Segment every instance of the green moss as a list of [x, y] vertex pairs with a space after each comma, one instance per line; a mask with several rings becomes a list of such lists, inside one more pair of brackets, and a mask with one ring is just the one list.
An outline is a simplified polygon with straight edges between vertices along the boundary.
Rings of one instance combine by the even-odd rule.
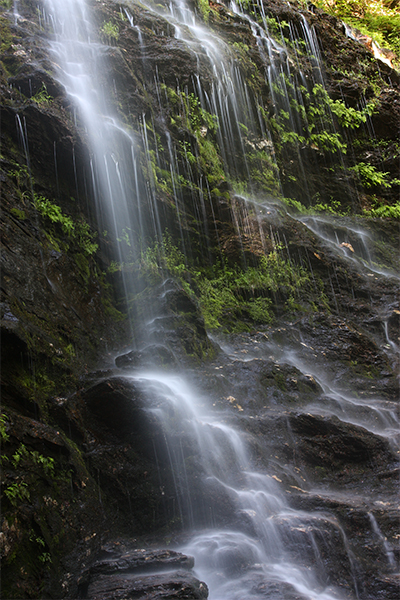
[[126, 320], [127, 316], [116, 308], [113, 304], [109, 298], [102, 298], [101, 302], [104, 308], [106, 315], [109, 317], [116, 323]]
[[90, 270], [89, 263], [87, 258], [84, 254], [80, 253], [79, 253], [75, 255], [75, 261], [79, 271], [87, 287], [90, 277]]
[[199, 11], [202, 16], [203, 20], [207, 23], [209, 19], [209, 16], [211, 9], [210, 5], [208, 0], [196, 0], [197, 7]]
[[211, 186], [220, 183], [226, 179], [222, 161], [214, 144], [211, 140], [205, 139], [200, 136], [197, 137], [199, 146], [200, 164], [203, 171], [207, 176], [207, 178]]
[[27, 218], [26, 215], [25, 211], [16, 208], [12, 208], [10, 212], [17, 218], [20, 220], [24, 220]]
[[[0, 16], [0, 37], [1, 41], [0, 48], [0, 53], [3, 54], [11, 50], [11, 46], [13, 41], [13, 37], [8, 19], [4, 16]], [[10, 0], [5, 0], [8, 1]]]
[[[156, 244], [141, 256], [141, 273], [154, 283], [166, 270], [179, 281], [187, 293], [199, 302], [202, 314], [207, 328], [212, 329], [223, 326], [232, 331], [240, 326], [244, 330], [250, 329], [249, 321], [264, 324], [271, 322], [274, 308], [272, 297], [275, 293], [292, 300], [285, 308], [292, 311], [296, 308], [303, 309], [303, 303], [307, 297], [312, 295], [314, 288], [313, 280], [310, 273], [301, 266], [285, 259], [281, 247], [277, 246], [275, 250], [267, 255], [262, 256], [257, 267], [250, 267], [243, 269], [238, 266], [232, 267], [217, 261], [212, 268], [203, 269], [188, 265], [183, 253], [176, 248], [167, 234], [161, 243]], [[294, 297], [300, 297], [301, 289], [302, 301], [295, 302]]]

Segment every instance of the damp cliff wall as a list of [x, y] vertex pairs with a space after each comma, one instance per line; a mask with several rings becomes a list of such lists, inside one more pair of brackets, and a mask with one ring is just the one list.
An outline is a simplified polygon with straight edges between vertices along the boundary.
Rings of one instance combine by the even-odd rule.
[[[314, 207], [316, 213], [346, 219], [356, 215], [373, 240], [377, 268], [392, 273], [398, 270], [398, 224], [400, 91], [398, 73], [379, 61], [360, 43], [348, 37], [341, 22], [313, 7], [279, 2], [263, 2], [264, 18], [277, 45], [271, 49], [251, 27], [263, 11], [248, 10], [245, 16], [220, 3], [193, 5], [199, 19], [224, 42], [241, 95], [226, 108], [235, 125], [223, 128], [224, 110], [205, 50], [193, 49], [178, 36], [163, 8], [111, 2], [88, 2], [99, 34], [99, 52], [107, 65], [101, 85], [109, 90], [110, 109], [137, 139], [139, 167], [145, 182], [139, 196], [157, 212], [156, 227], [149, 215], [149, 251], [138, 264], [116, 264], [116, 247], [129, 242], [104, 230], [95, 211], [90, 146], [73, 103], [58, 80], [47, 42], [53, 35], [45, 5], [22, 0], [1, 5], [1, 58], [2, 330], [3, 555], [6, 567], [2, 575], [7, 597], [72, 597], [84, 556], [90, 556], [107, 538], [128, 533], [133, 536], [174, 532], [174, 512], [161, 493], [145, 425], [133, 433], [122, 430], [126, 419], [142, 422], [125, 400], [129, 394], [121, 382], [98, 383], [113, 372], [115, 355], [132, 349], [131, 328], [141, 337], [142, 309], [156, 294], [161, 313], [170, 319], [162, 340], [189, 369], [215, 358], [217, 351], [205, 329], [220, 326], [237, 333], [272, 327], [299, 320], [310, 340], [319, 336], [331, 362], [346, 381], [356, 380], [360, 393], [372, 384], [391, 400], [396, 398], [395, 361], [382, 347], [398, 345], [397, 281], [361, 275], [281, 208], [286, 206], [297, 216]], [[280, 201], [273, 221], [261, 226], [254, 208], [247, 210], [247, 197]], [[315, 425], [295, 419], [304, 461], [314, 462], [307, 436]], [[273, 372], [262, 376], [279, 395], [289, 384]], [[139, 274], [140, 288], [122, 295], [123, 282], [131, 271]], [[223, 295], [221, 271], [211, 271], [215, 264], [225, 265], [224, 278], [235, 283], [235, 292]], [[376, 441], [382, 471], [393, 459]], [[359, 236], [339, 238], [350, 256]], [[167, 303], [161, 287], [167, 275], [179, 283], [169, 282]], [[111, 416], [106, 409], [108, 396], [119, 409]], [[251, 266], [253, 279], [241, 277]], [[97, 397], [86, 389], [98, 384]], [[365, 474], [372, 466], [361, 460]], [[325, 224], [328, 239], [333, 225]], [[271, 284], [266, 273], [276, 273]], [[157, 358], [167, 364], [169, 355]]]

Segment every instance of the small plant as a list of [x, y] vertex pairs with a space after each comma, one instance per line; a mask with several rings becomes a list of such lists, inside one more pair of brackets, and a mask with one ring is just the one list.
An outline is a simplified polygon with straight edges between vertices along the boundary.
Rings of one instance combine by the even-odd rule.
[[353, 171], [357, 174], [361, 181], [364, 187], [369, 188], [377, 186], [382, 186], [387, 188], [391, 188], [391, 184], [388, 180], [389, 172], [382, 173], [384, 172], [378, 171], [372, 164], [361, 162], [350, 168]]
[[6, 427], [7, 421], [7, 417], [4, 413], [0, 413], [0, 437], [2, 442], [6, 442], [9, 440], [9, 436], [7, 433]]
[[54, 477], [55, 473], [54, 469], [54, 465], [55, 461], [52, 457], [46, 457], [36, 451], [31, 451], [30, 454], [32, 459], [35, 464], [43, 468], [43, 469], [48, 476]]
[[52, 559], [50, 554], [49, 552], [45, 552], [38, 556], [39, 561], [40, 561], [43, 563], [52, 563]]
[[20, 464], [24, 462], [26, 466], [33, 463], [43, 469], [47, 476], [54, 477], [55, 473], [54, 468], [55, 460], [51, 457], [47, 457], [41, 454], [37, 451], [29, 451], [24, 444], [21, 443], [19, 447], [16, 451], [11, 458], [11, 462], [14, 468], [18, 468]]
[[29, 452], [26, 448], [24, 444], [21, 444], [19, 448], [17, 450], [12, 457], [11, 461], [14, 468], [18, 467], [21, 460], [29, 458]]
[[13, 506], [17, 506], [19, 501], [28, 500], [28, 502], [30, 498], [30, 494], [28, 489], [28, 485], [24, 482], [16, 482], [7, 487], [4, 491], [4, 493]]
[[117, 25], [110, 21], [108, 22], [104, 22], [100, 30], [100, 34], [101, 38], [111, 45], [114, 40], [115, 44], [119, 38], [119, 29]]
[[40, 105], [42, 104], [46, 104], [50, 103], [53, 99], [53, 97], [47, 93], [47, 88], [44, 82], [43, 82], [41, 87], [35, 94], [31, 99], [36, 103]]
[[43, 196], [34, 193], [34, 203], [35, 207], [44, 217], [48, 218], [51, 222], [60, 224], [63, 231], [67, 236], [75, 240], [80, 247], [84, 250], [85, 254], [90, 255], [94, 254], [98, 250], [98, 245], [93, 240], [95, 236], [90, 230], [90, 226], [85, 221], [75, 221], [69, 216], [64, 214], [61, 208]]
[[9, 171], [8, 175], [16, 180], [17, 187], [20, 189], [22, 186], [26, 186], [29, 181], [30, 175], [29, 171], [26, 165], [21, 165], [15, 164], [15, 168]]

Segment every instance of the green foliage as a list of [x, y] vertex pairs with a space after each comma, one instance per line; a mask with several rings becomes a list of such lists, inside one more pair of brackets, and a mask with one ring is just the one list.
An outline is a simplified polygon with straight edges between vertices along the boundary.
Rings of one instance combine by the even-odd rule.
[[31, 99], [36, 103], [40, 105], [49, 103], [53, 100], [52, 96], [48, 94], [47, 89], [47, 88], [44, 82], [43, 82], [41, 87], [35, 94]]
[[282, 198], [283, 203], [289, 207], [289, 208], [294, 209], [295, 213], [306, 214], [309, 212], [309, 209], [302, 204], [298, 201], [291, 198], [284, 198], [286, 197]]
[[24, 210], [21, 210], [16, 208], [12, 208], [10, 212], [18, 219], [20, 220], [24, 220], [26, 219], [26, 215]]
[[115, 261], [111, 261], [111, 262], [108, 268], [107, 269], [107, 273], [112, 274], [117, 272], [121, 272], [123, 267], [123, 264], [119, 262]]
[[397, 204], [391, 205], [382, 205], [368, 210], [364, 208], [364, 216], [375, 218], [388, 218], [398, 220], [400, 220], [400, 202], [395, 203]]
[[177, 91], [172, 88], [162, 84], [161, 89], [167, 97], [170, 104], [176, 112], [173, 117], [175, 121], [179, 120], [181, 125], [194, 133], [200, 133], [204, 135], [209, 131], [214, 134], [218, 127], [218, 119], [216, 115], [212, 115], [202, 108], [199, 98], [192, 92], [186, 93], [179, 90]]
[[338, 119], [339, 123], [342, 127], [352, 129], [359, 128], [362, 124], [366, 122], [367, 114], [371, 112], [373, 106], [369, 105], [361, 111], [355, 109], [351, 107], [347, 107], [342, 100], [335, 100], [331, 99], [322, 84], [316, 84], [313, 88], [312, 93], [318, 103], [309, 108], [315, 116], [325, 116], [326, 108], [329, 108]]
[[342, 209], [340, 201], [331, 199], [330, 203], [317, 203], [312, 206], [309, 211], [311, 214], [315, 212], [320, 213], [326, 213], [339, 216], [344, 216], [345, 214]]
[[343, 210], [340, 201], [331, 198], [330, 202], [316, 202], [312, 207], [306, 207], [299, 202], [290, 198], [282, 198], [283, 203], [291, 209], [294, 209], [295, 213], [304, 214], [326, 213], [338, 216], [345, 216], [349, 212]]
[[126, 315], [121, 312], [116, 308], [113, 305], [110, 300], [106, 298], [102, 298], [101, 301], [105, 311], [106, 315], [112, 319], [116, 323], [124, 321], [126, 319]]
[[50, 553], [48, 552], [43, 552], [42, 554], [38, 556], [38, 559], [43, 563], [52, 563], [52, 559]]
[[361, 162], [350, 168], [350, 170], [354, 171], [361, 181], [364, 187], [369, 188], [379, 186], [390, 188], [391, 184], [388, 180], [389, 172], [384, 173], [378, 170], [372, 165], [368, 163]]
[[269, 323], [273, 318], [271, 313], [272, 301], [269, 295], [278, 292], [284, 295], [296, 293], [302, 288], [307, 287], [310, 283], [310, 277], [303, 267], [294, 264], [283, 257], [279, 248], [262, 257], [258, 266], [245, 269], [215, 266], [211, 275], [199, 277], [196, 282], [200, 290], [200, 303], [207, 328], [216, 328], [231, 318], [237, 317], [244, 312], [254, 321], [262, 323]]
[[19, 502], [25, 500], [30, 501], [30, 493], [28, 489], [28, 485], [24, 482], [16, 482], [8, 486], [4, 491], [4, 493], [13, 506], [17, 506]]
[[30, 177], [29, 171], [26, 165], [15, 164], [13, 169], [11, 169], [8, 173], [9, 176], [16, 180], [16, 184], [18, 188], [25, 186], [29, 183]]
[[31, 462], [38, 466], [42, 468], [47, 476], [54, 477], [55, 474], [54, 469], [54, 459], [50, 457], [46, 457], [38, 452], [36, 451], [29, 451], [24, 444], [21, 444], [14, 454], [12, 456], [11, 461], [12, 465], [16, 468], [23, 462]]
[[[202, 108], [199, 98], [193, 92], [187, 93], [172, 88], [162, 84], [161, 89], [169, 104], [171, 115], [171, 125], [185, 128], [196, 137], [197, 146], [186, 141], [179, 142], [179, 148], [186, 161], [193, 165], [198, 164], [207, 177], [212, 187], [225, 179], [224, 168], [214, 140], [214, 136], [218, 127], [218, 118]], [[176, 176], [173, 182], [170, 172], [161, 170], [155, 163], [150, 151], [150, 157], [152, 164], [153, 178], [160, 189], [166, 193], [170, 194], [173, 184], [193, 188], [193, 183], [185, 179], [180, 175]]]
[[167, 271], [178, 279], [182, 277], [187, 268], [184, 254], [173, 244], [172, 239], [167, 229], [161, 241], [155, 242], [153, 246], [146, 249], [141, 256], [141, 267], [142, 273], [152, 279], [157, 278], [160, 273]]
[[131, 232], [131, 228], [127, 227], [128, 228], [123, 228], [121, 233], [117, 240], [120, 243], [124, 242], [128, 247], [132, 247], [130, 233], [128, 232]]
[[[29, 537], [29, 541], [34, 543], [38, 545], [40, 549], [41, 550], [46, 547], [46, 543], [44, 539], [40, 536], [37, 536], [32, 530], [32, 532]], [[42, 552], [42, 553], [38, 555], [38, 560], [43, 563], [52, 563], [52, 559], [50, 553], [48, 552]]]
[[[334, 154], [338, 152], [345, 154], [347, 150], [347, 145], [339, 129], [357, 129], [366, 122], [367, 116], [374, 110], [374, 106], [371, 102], [362, 110], [357, 110], [351, 107], [347, 107], [343, 101], [331, 99], [322, 84], [316, 84], [310, 92], [303, 86], [298, 87], [304, 102], [300, 102], [294, 98], [289, 101], [294, 116], [290, 118], [289, 112], [281, 109], [270, 119], [261, 106], [259, 107], [260, 113], [264, 118], [271, 131], [275, 134], [277, 150], [281, 150], [283, 146], [288, 145], [303, 146], [308, 145], [315, 149], [328, 154]], [[294, 93], [293, 86], [286, 76], [282, 75], [280, 79], [272, 85], [275, 94], [285, 99], [289, 89]], [[292, 120], [296, 117], [298, 124], [296, 132], [293, 126]], [[332, 122], [333, 116], [336, 120], [338, 129], [337, 131]]]
[[25, 445], [21, 444], [17, 451], [15, 453], [12, 457], [11, 462], [16, 469], [19, 465], [22, 459], [30, 457], [29, 456], [29, 452], [26, 448]]
[[182, 152], [185, 156], [188, 162], [192, 165], [194, 165], [197, 161], [197, 160], [196, 156], [192, 152], [190, 143], [186, 141], [180, 141], [179, 144]]
[[104, 22], [100, 30], [100, 35], [101, 39], [111, 45], [113, 42], [117, 42], [119, 38], [119, 27], [115, 24], [110, 21], [108, 22]]
[[34, 198], [34, 204], [37, 210], [44, 216], [54, 223], [60, 223], [62, 228], [65, 233], [70, 235], [74, 228], [74, 223], [71, 217], [64, 215], [60, 207], [52, 202], [48, 199], [35, 193]]
[[213, 329], [224, 325], [230, 329], [245, 326], [245, 320], [268, 324], [273, 318], [271, 294], [279, 293], [284, 296], [298, 295], [300, 289], [305, 290], [311, 286], [311, 275], [302, 267], [291, 262], [283, 256], [283, 249], [277, 245], [275, 250], [260, 258], [259, 266], [243, 269], [238, 266], [230, 267], [226, 264], [216, 263], [211, 269], [198, 269], [188, 266], [183, 253], [175, 247], [167, 231], [162, 241], [156, 243], [141, 256], [141, 272], [152, 282], [167, 271], [179, 281], [186, 292], [199, 302], [207, 329]]
[[53, 223], [61, 225], [62, 231], [70, 238], [74, 240], [79, 247], [83, 250], [85, 254], [90, 255], [94, 254], [98, 248], [98, 244], [93, 241], [95, 234], [91, 233], [90, 226], [85, 221], [75, 221], [69, 216], [64, 214], [61, 208], [43, 196], [34, 193], [34, 206], [42, 215]]
[[311, 146], [316, 146], [320, 150], [329, 153], [342, 152], [344, 155], [347, 151], [347, 145], [342, 139], [340, 133], [330, 133], [327, 131], [322, 131], [316, 134], [312, 133], [309, 138], [309, 142]]
[[390, 49], [397, 54], [397, 64], [400, 65], [400, 15], [396, 6], [383, 0], [376, 0], [372, 1], [364, 0], [319, 0], [315, 3], [328, 12], [337, 16], [358, 29], [365, 35], [372, 37], [381, 47], [385, 47]]
[[2, 442], [6, 442], [9, 440], [9, 436], [7, 433], [7, 422], [8, 418], [6, 414], [1, 412], [0, 417], [0, 441]]
[[200, 158], [199, 160], [201, 168], [207, 175], [210, 185], [214, 185], [219, 183], [225, 179], [225, 174], [220, 156], [219, 155], [215, 146], [212, 141], [198, 136], [197, 139], [198, 141]]
[[207, 23], [209, 19], [209, 15], [211, 10], [208, 0], [196, 0], [196, 3], [200, 13], [202, 16], [203, 20]]
[[43, 468], [44, 472], [49, 476], [54, 477], [55, 474], [54, 469], [54, 459], [51, 457], [46, 457], [42, 455], [36, 451], [31, 451], [31, 456], [34, 463], [39, 466]]
[[249, 315], [252, 320], [256, 322], [266, 324], [272, 321], [273, 318], [271, 314], [272, 300], [268, 298], [258, 297], [260, 298], [255, 298], [246, 304], [246, 308]]
[[236, 297], [231, 289], [225, 284], [223, 278], [213, 279], [202, 278], [197, 282], [200, 292], [200, 304], [206, 327], [210, 329], [214, 329], [219, 327], [223, 316], [227, 317], [240, 307], [239, 301]]
[[[12, 31], [10, 27], [10, 23], [6, 17], [0, 16], [0, 54], [2, 55], [10, 50], [11, 46], [13, 42], [13, 35]], [[1, 0], [5, 3], [4, 8], [8, 10], [7, 4], [10, 3], [12, 7], [12, 0]]]

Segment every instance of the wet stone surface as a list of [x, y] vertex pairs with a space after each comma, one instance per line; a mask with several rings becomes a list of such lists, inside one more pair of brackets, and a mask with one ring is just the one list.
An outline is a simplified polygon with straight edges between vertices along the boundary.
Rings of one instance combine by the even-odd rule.
[[[1, 6], [2, 53], [0, 68], [1, 117], [2, 269], [2, 441], [4, 445], [2, 511], [2, 580], [4, 597], [51, 598], [207, 598], [207, 587], [191, 575], [192, 559], [173, 550], [148, 549], [178, 547], [188, 539], [181, 522], [190, 523], [190, 504], [198, 506], [197, 525], [211, 522], [224, 531], [233, 529], [252, 539], [258, 535], [250, 512], [244, 512], [218, 481], [203, 481], [204, 470], [186, 422], [165, 396], [166, 383], [132, 380], [144, 368], [188, 379], [220, 416], [222, 425], [241, 432], [249, 450], [251, 468], [280, 485], [291, 512], [299, 511], [301, 519], [285, 528], [286, 516], [275, 517], [299, 565], [313, 560], [312, 549], [318, 547], [327, 590], [337, 578], [343, 595], [362, 600], [394, 600], [399, 592], [395, 571], [399, 560], [398, 501], [398, 360], [400, 312], [398, 302], [398, 223], [393, 220], [319, 216], [316, 229], [309, 220], [288, 215], [278, 204], [264, 210], [262, 222], [245, 210], [246, 202], [234, 194], [226, 178], [211, 185], [209, 203], [194, 205], [198, 192], [188, 179], [188, 164], [180, 156], [179, 173], [185, 180], [179, 199], [180, 226], [171, 189], [158, 189], [155, 204], [178, 245], [186, 235], [197, 260], [219, 259], [223, 247], [228, 265], [257, 263], [260, 253], [273, 251], [273, 235], [285, 240], [290, 261], [305, 263], [323, 284], [324, 303], [319, 288], [300, 311], [291, 315], [283, 310], [289, 296], [283, 288], [272, 296], [275, 322], [269, 326], [247, 320], [249, 333], [209, 337], [196, 301], [170, 278], [143, 293], [135, 309], [139, 349], [129, 351], [131, 341], [117, 293], [120, 273], [109, 273], [115, 241], [96, 228], [89, 185], [91, 152], [84, 129], [76, 126], [73, 104], [54, 76], [37, 1], [19, 0], [20, 17]], [[193, 74], [198, 72], [205, 92], [211, 93], [212, 79], [208, 58], [193, 38], [189, 51], [165, 17], [137, 5], [131, 6], [134, 28], [114, 2], [90, 2], [98, 30], [107, 22], [119, 24], [119, 44], [97, 47], [107, 62], [99, 85], [108, 89], [107, 75], [112, 72], [117, 112], [132, 119], [138, 140], [144, 116], [155, 144], [151, 152], [163, 152], [171, 139], [176, 148], [190, 148], [197, 156], [189, 170], [202, 181], [201, 201], [206, 197], [204, 181], [212, 172], [212, 160], [198, 173], [199, 140], [183, 123], [173, 125], [179, 110], [161, 106], [158, 80], [175, 89], [193, 89]], [[372, 80], [382, 85], [370, 123], [382, 148], [354, 147], [354, 158], [398, 176], [399, 93], [396, 74], [373, 61], [365, 48], [344, 37], [341, 24], [310, 5], [306, 18], [316, 28], [327, 72], [326, 88], [352, 108], [374, 95]], [[316, 148], [299, 149], [309, 167], [306, 187], [296, 152], [285, 157], [282, 179], [285, 196], [305, 200], [305, 187], [325, 201], [335, 198], [359, 209], [372, 206], [376, 190], [362, 190], [326, 168], [326, 156]], [[236, 546], [221, 559], [220, 583], [228, 586], [228, 598], [237, 592], [237, 576], [255, 598], [303, 600], [304, 595], [255, 566], [252, 554]], [[242, 44], [252, 62], [240, 67], [244, 79], [257, 65], [263, 75], [265, 69], [248, 21], [213, 2], [209, 22], [213, 31], [232, 44]], [[33, 192], [52, 200], [67, 216], [89, 225], [100, 248], [92, 255], [35, 208]], [[165, 413], [187, 473], [186, 481], [176, 484], [160, 415]], [[302, 15], [286, 2], [265, 2], [268, 15], [301, 27]], [[251, 79], [269, 111], [274, 108], [262, 74]], [[379, 190], [380, 203], [398, 202], [398, 186]], [[225, 438], [220, 461], [235, 462]], [[141, 538], [137, 545], [111, 542], [119, 536]], [[354, 78], [345, 74], [362, 62], [365, 70]], [[207, 236], [199, 225], [199, 206], [205, 213]], [[34, 100], [45, 84], [49, 102]], [[152, 303], [156, 314], [150, 326], [145, 317]], [[233, 207], [244, 220], [246, 228], [233, 221]], [[368, 259], [362, 235], [368, 239], [373, 258]], [[314, 72], [307, 65], [304, 71], [311, 81]], [[245, 477], [240, 475], [235, 482], [241, 490]], [[191, 502], [181, 503], [187, 491]]]
[[103, 546], [98, 559], [93, 561], [90, 567], [83, 572], [78, 581], [78, 590], [79, 598], [86, 598], [95, 600], [108, 599], [142, 598], [146, 599], [179, 598], [190, 600], [195, 600], [209, 597], [207, 586], [195, 578], [190, 572], [194, 564], [194, 558], [171, 550], [132, 549], [132, 543], [118, 541], [108, 543]]

